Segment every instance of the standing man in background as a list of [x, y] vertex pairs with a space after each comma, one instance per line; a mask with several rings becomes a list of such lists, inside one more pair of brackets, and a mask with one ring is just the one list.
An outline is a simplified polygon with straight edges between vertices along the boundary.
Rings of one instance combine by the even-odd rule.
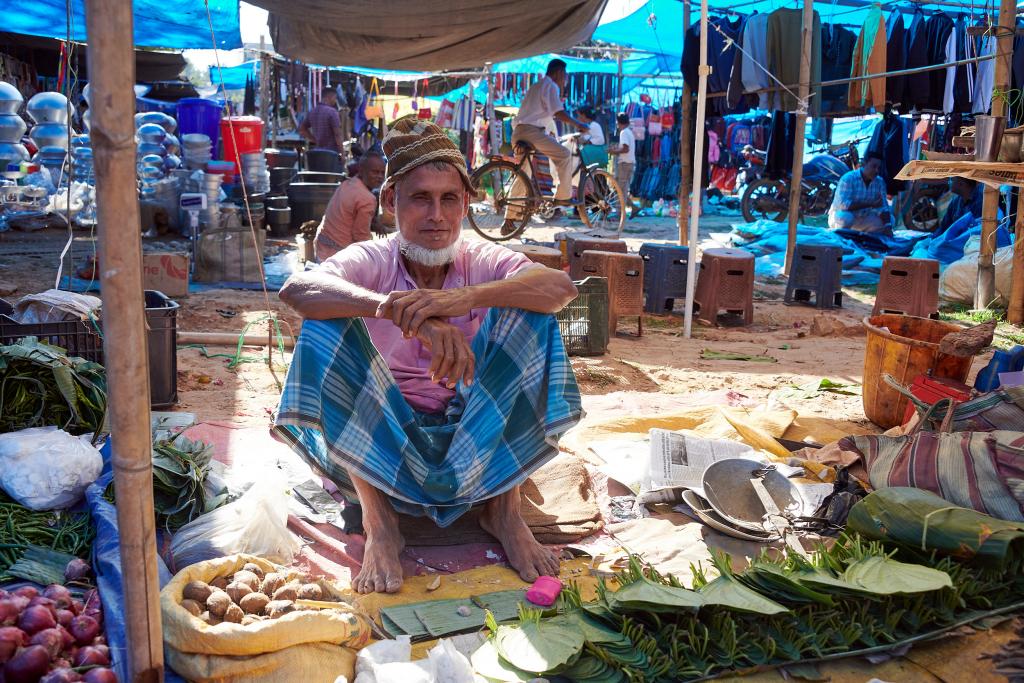
[[[548, 133], [548, 128], [553, 128], [556, 120], [574, 127], [582, 132], [589, 132], [589, 126], [567, 114], [562, 103], [561, 92], [565, 85], [567, 74], [565, 61], [553, 58], [548, 64], [545, 77], [530, 87], [523, 99], [518, 113], [514, 120], [512, 142], [513, 148], [520, 142], [525, 142], [550, 159], [556, 170], [556, 188], [554, 203], [561, 206], [572, 206], [572, 152]], [[502, 228], [502, 234], [509, 234], [517, 229], [516, 219], [520, 217], [513, 214], [520, 209], [511, 205], [506, 211], [506, 219]], [[511, 191], [512, 197], [523, 197], [526, 191], [517, 180]]]
[[339, 167], [341, 162], [340, 156], [344, 149], [341, 123], [338, 108], [338, 98], [336, 90], [330, 87], [324, 87], [321, 92], [321, 98], [318, 104], [309, 111], [299, 128], [299, 133], [312, 144], [312, 149], [321, 149], [333, 151], [339, 154]]
[[630, 126], [629, 116], [625, 113], [619, 113], [616, 118], [617, 127], [619, 134], [619, 144], [609, 147], [609, 153], [616, 155], [615, 168], [615, 177], [626, 198], [626, 205], [623, 210], [629, 209], [629, 218], [635, 218], [635, 211], [630, 193], [630, 189], [635, 168], [635, 149], [636, 145], [635, 136]]

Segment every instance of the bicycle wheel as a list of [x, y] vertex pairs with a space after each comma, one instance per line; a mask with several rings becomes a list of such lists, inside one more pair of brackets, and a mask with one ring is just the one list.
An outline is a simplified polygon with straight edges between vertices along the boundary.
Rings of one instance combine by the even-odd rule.
[[595, 169], [586, 171], [581, 179], [579, 195], [582, 200], [578, 212], [580, 218], [588, 229], [612, 232], [621, 235], [627, 216], [626, 200], [625, 193], [611, 174], [605, 170]]
[[[468, 216], [470, 225], [484, 238], [497, 242], [511, 239], [521, 234], [528, 224], [531, 216], [538, 206], [539, 199], [530, 178], [514, 163], [502, 160], [492, 160], [473, 172], [471, 179], [477, 191], [470, 206]], [[512, 222], [506, 230], [505, 225], [506, 217]]]

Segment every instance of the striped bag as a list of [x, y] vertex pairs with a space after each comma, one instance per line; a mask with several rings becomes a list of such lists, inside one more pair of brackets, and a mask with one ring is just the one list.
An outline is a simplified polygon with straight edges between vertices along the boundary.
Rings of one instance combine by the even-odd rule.
[[[911, 487], [929, 491], [956, 505], [973, 509], [1003, 520], [1024, 521], [1024, 432], [1003, 430], [950, 432], [954, 414], [952, 401], [945, 399], [933, 405], [911, 433], [896, 437], [869, 435], [846, 437], [836, 444], [842, 450], [859, 454], [866, 467], [870, 483], [874, 488]], [[938, 431], [920, 431], [921, 426], [930, 424], [932, 417], [944, 410], [945, 416]]]

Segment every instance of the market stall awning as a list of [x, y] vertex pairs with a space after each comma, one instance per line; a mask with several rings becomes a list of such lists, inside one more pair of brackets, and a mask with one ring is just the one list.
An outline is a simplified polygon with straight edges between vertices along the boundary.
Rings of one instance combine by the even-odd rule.
[[269, 23], [275, 50], [285, 56], [309, 63], [358, 65], [375, 68], [435, 71], [480, 67], [486, 62], [498, 62], [566, 48], [590, 37], [608, 0], [454, 0], [447, 2], [428, 2], [413, 0], [254, 0], [254, 4], [270, 11]]
[[[134, 42], [135, 46], [181, 49], [233, 49], [242, 47], [239, 29], [239, 0], [175, 0], [133, 0]], [[2, 0], [2, 30], [12, 33], [73, 40], [79, 42], [87, 42], [84, 0], [70, 0], [70, 31], [66, 0]], [[211, 38], [210, 19], [212, 23], [215, 39]], [[209, 20], [207, 14], [207, 3], [209, 7]]]

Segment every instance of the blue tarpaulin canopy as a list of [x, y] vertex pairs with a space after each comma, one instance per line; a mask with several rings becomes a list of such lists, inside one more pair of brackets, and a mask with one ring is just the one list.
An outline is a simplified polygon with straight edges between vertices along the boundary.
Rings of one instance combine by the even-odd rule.
[[222, 82], [224, 90], [244, 90], [247, 78], [251, 78], [258, 83], [259, 71], [259, 60], [253, 60], [236, 66], [219, 68], [215, 65], [209, 66], [209, 74], [211, 85], [221, 88]]
[[[183, 49], [233, 49], [242, 47], [239, 25], [239, 0], [207, 0], [216, 40], [212, 40], [206, 6], [203, 0], [133, 0], [134, 30], [134, 45], [144, 47]], [[62, 39], [68, 38], [67, 6], [65, 0], [3, 0], [0, 4], [0, 28], [6, 32]], [[87, 43], [84, 0], [71, 0], [71, 21], [70, 40]]]

